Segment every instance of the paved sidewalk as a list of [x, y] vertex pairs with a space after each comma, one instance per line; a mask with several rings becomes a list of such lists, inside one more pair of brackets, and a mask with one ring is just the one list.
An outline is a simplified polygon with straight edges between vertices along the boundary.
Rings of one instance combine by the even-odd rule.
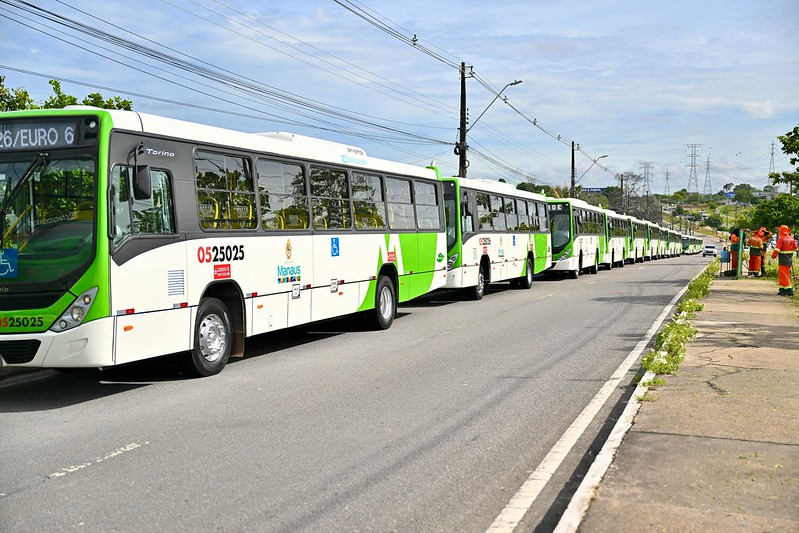
[[764, 280], [719, 278], [713, 283], [710, 294], [703, 300], [705, 307], [691, 322], [700, 332], [687, 346], [686, 357], [677, 376], [666, 376], [666, 385], [650, 393], [656, 400], [643, 402], [578, 530], [583, 532], [654, 531], [799, 531], [799, 309], [777, 294], [776, 282]]

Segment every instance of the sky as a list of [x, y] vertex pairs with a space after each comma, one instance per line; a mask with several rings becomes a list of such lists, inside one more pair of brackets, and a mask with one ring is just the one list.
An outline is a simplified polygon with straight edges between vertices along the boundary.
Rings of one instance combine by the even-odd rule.
[[251, 132], [286, 131], [361, 147], [371, 156], [424, 166], [434, 161], [445, 175], [458, 174], [458, 157], [452, 152], [458, 139], [461, 62], [467, 64], [468, 177], [563, 186], [570, 180], [572, 147], [575, 142], [575, 177], [584, 188], [617, 185], [615, 175], [624, 171], [649, 176], [651, 193], [660, 194], [686, 188], [717, 193], [726, 183], [748, 183], [762, 189], [771, 166], [778, 172], [792, 170], [778, 138], [799, 125], [799, 0], [673, 0], [666, 2], [619, 0], [552, 1], [548, 0], [473, 1], [385, 0], [241, 0], [37, 1], [34, 8], [15, 0], [0, 3], [0, 70], [7, 87], [24, 87], [39, 103], [52, 94], [47, 80], [60, 79], [65, 93], [82, 97], [93, 91], [133, 100], [133, 110]]

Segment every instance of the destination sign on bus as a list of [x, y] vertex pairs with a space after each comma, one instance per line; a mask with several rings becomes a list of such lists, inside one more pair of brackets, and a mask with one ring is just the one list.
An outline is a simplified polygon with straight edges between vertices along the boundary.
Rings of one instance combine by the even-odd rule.
[[77, 135], [78, 122], [73, 119], [56, 121], [51, 120], [45, 121], [8, 121], [0, 122], [0, 151], [48, 149], [67, 148], [80, 144]]

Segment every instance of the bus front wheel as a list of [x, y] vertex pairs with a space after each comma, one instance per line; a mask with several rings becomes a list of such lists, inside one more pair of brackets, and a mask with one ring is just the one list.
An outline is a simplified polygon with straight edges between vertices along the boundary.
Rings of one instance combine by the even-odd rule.
[[478, 301], [482, 299], [486, 291], [486, 279], [485, 270], [482, 265], [481, 265], [478, 271], [477, 285], [467, 289], [467, 293], [470, 299]]
[[383, 330], [387, 329], [392, 325], [396, 312], [396, 301], [394, 284], [389, 276], [381, 275], [377, 281], [375, 297], [375, 307], [370, 316], [371, 322], [376, 329]]
[[198, 307], [194, 336], [194, 348], [188, 352], [185, 360], [186, 371], [198, 377], [205, 377], [217, 374], [224, 368], [230, 356], [233, 340], [230, 317], [226, 306], [219, 300], [215, 298], [205, 298]]

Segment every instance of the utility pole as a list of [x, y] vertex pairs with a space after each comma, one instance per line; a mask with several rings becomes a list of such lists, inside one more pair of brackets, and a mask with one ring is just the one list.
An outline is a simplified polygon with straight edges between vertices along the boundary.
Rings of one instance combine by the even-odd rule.
[[[576, 198], [576, 180], [575, 157], [575, 143], [573, 140], [571, 143], [571, 182], [570, 195], [572, 198]], [[579, 148], [579, 145], [576, 146]]]
[[646, 198], [646, 218], [651, 221], [652, 219], [650, 212], [650, 197], [651, 193], [650, 178], [650, 171], [654, 163], [652, 162], [645, 162], [640, 165], [644, 173], [644, 187]]
[[468, 146], [466, 141], [467, 125], [466, 92], [466, 67], [463, 61], [460, 66], [460, 82], [461, 86], [460, 101], [460, 114], [459, 141], [456, 147], [456, 153], [459, 157], [459, 177], [466, 177], [468, 164], [467, 155]]

